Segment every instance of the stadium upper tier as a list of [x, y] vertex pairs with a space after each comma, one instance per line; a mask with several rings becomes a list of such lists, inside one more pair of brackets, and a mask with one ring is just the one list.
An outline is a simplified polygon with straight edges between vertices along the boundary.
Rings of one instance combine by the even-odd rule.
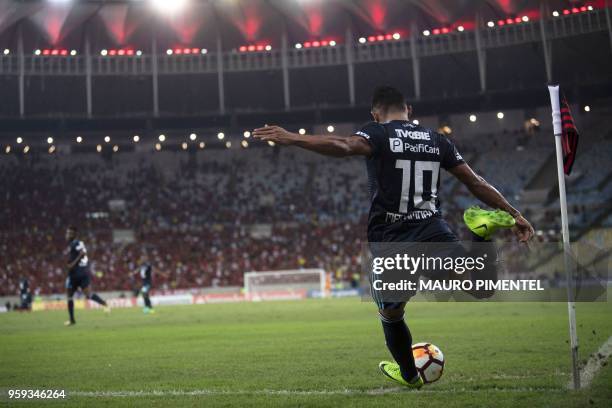
[[[548, 1], [549, 9], [531, 1], [440, 1], [423, 2], [359, 1], [325, 1], [308, 6], [297, 3], [252, 1], [199, 3], [185, 15], [161, 17], [144, 13], [127, 11], [141, 7], [133, 2], [122, 4], [16, 2], [9, 0], [0, 3], [0, 76], [3, 82], [3, 102], [0, 106], [0, 117], [68, 116], [195, 115], [206, 113], [253, 112], [367, 105], [373, 87], [387, 82], [399, 87], [413, 100], [436, 101], [438, 111], [444, 100], [472, 96], [492, 105], [505, 93], [520, 92], [524, 103], [531, 103], [527, 92], [553, 80], [572, 84], [582, 97], [610, 94], [601, 88], [612, 84], [612, 64], [606, 12], [601, 2], [575, 7], [575, 2]], [[290, 22], [278, 25], [279, 18]]]
[[[27, 276], [40, 293], [61, 293], [65, 276], [64, 231], [68, 224], [78, 224], [92, 260], [96, 288], [106, 290], [129, 290], [132, 284], [129, 275], [142, 253], [148, 253], [155, 267], [170, 274], [169, 278], [159, 277], [159, 287], [165, 288], [241, 284], [243, 271], [319, 267], [335, 273], [339, 279], [348, 279], [359, 267], [359, 254], [364, 238], [369, 201], [364, 159], [330, 159], [293, 148], [259, 148], [192, 151], [130, 152], [108, 156], [95, 153], [39, 155], [3, 155], [0, 161], [0, 190], [4, 204], [0, 210], [0, 295], [14, 294], [20, 276]], [[457, 140], [460, 149], [474, 168], [517, 203], [521, 190], [553, 152], [552, 144], [544, 145], [536, 135], [499, 133], [488, 137], [488, 143], [477, 143], [477, 139], [466, 138]], [[442, 174], [440, 195], [443, 211], [459, 235], [468, 238], [461, 222], [462, 209], [473, 202], [467, 191], [448, 174]], [[608, 139], [583, 152], [592, 160], [577, 159], [576, 174], [595, 180], [588, 185], [600, 185], [608, 175], [591, 169], [606, 168], [612, 145]], [[573, 216], [583, 217], [601, 203], [573, 200], [574, 189], [570, 188], [570, 209]], [[538, 238], [543, 240], [552, 228], [554, 238], [559, 231], [552, 202], [547, 215], [535, 228], [546, 232]], [[603, 191], [609, 199], [612, 192], [608, 185]], [[594, 194], [584, 188], [575, 194]], [[120, 240], [133, 234], [133, 242]]]

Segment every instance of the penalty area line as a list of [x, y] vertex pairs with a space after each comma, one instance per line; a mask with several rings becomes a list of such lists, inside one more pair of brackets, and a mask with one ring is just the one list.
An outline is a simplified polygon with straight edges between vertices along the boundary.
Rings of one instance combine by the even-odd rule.
[[256, 390], [233, 390], [211, 389], [183, 390], [153, 390], [131, 391], [76, 391], [68, 392], [68, 396], [92, 398], [161, 397], [206, 396], [236, 396], [240, 395], [281, 396], [289, 396], [348, 395], [379, 395], [399, 393], [432, 394], [453, 394], [460, 393], [477, 394], [493, 392], [496, 393], [521, 393], [544, 392], [564, 392], [564, 390], [557, 388], [502, 388], [498, 387], [488, 388], [474, 388], [428, 389], [416, 391], [400, 387], [394, 388], [384, 388], [364, 390], [352, 389], [324, 390], [276, 390], [272, 389]]
[[[580, 378], [581, 388], [589, 387], [595, 376], [606, 363], [612, 354], [612, 335], [601, 346], [597, 352], [591, 354], [586, 364], [580, 372]], [[570, 380], [567, 387], [571, 389], [574, 383]]]

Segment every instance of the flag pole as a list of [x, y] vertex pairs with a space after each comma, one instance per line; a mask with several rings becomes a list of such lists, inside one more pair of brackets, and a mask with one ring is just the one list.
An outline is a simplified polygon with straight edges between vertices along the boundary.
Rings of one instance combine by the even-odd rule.
[[567, 300], [571, 351], [572, 369], [573, 389], [580, 389], [580, 376], [578, 366], [578, 339], [576, 329], [575, 304], [574, 300], [572, 268], [571, 265], [571, 251], [568, 218], [566, 193], [562, 146], [562, 138], [563, 132], [560, 108], [559, 89], [559, 85], [548, 85], [550, 95], [552, 111], [552, 119], [554, 131], [558, 180], [560, 207], [561, 211], [562, 231], [564, 259], [564, 265], [566, 274], [567, 292], [568, 299]]

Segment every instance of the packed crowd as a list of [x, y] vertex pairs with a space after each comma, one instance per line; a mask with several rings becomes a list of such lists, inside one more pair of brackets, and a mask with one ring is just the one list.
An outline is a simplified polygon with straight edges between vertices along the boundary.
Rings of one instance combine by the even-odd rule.
[[[64, 232], [68, 225], [76, 225], [88, 250], [96, 290], [131, 290], [136, 283], [131, 275], [140, 261], [147, 258], [157, 269], [158, 287], [171, 288], [241, 285], [243, 272], [251, 270], [294, 269], [304, 267], [322, 267], [340, 277], [349, 276], [358, 268], [367, 208], [367, 193], [364, 186], [356, 186], [364, 181], [363, 167], [347, 186], [343, 183], [353, 170], [344, 167], [326, 176], [330, 183], [320, 187], [314, 180], [320, 177], [316, 157], [312, 156], [296, 161], [295, 153], [280, 153], [272, 149], [252, 149], [246, 156], [244, 152], [217, 151], [186, 159], [184, 154], [167, 152], [154, 155], [131, 153], [106, 161], [97, 155], [40, 157], [0, 166], [0, 186], [5, 204], [0, 211], [0, 252], [3, 260], [0, 269], [0, 295], [14, 294], [20, 277], [28, 277], [33, 288], [40, 293], [62, 293], [64, 285], [66, 260]], [[118, 230], [132, 230], [135, 236], [134, 242], [118, 242], [112, 234]], [[326, 196], [336, 186], [336, 193]]]
[[[15, 294], [20, 277], [27, 277], [37, 293], [62, 293], [66, 274], [64, 230], [69, 225], [76, 225], [89, 251], [96, 290], [129, 290], [136, 284], [130, 276], [140, 260], [147, 258], [157, 269], [157, 287], [172, 288], [240, 285], [245, 271], [321, 267], [343, 280], [358, 272], [369, 204], [364, 159], [330, 160], [303, 151], [265, 147], [194, 152], [126, 153], [105, 157], [95, 154], [52, 155], [5, 158], [0, 162], [0, 192], [3, 204], [0, 210], [0, 295]], [[546, 157], [536, 149], [509, 157], [499, 154], [492, 168], [492, 160], [478, 161], [477, 153], [467, 153], [465, 158], [474, 158], [478, 169], [514, 201], [521, 186]], [[447, 174], [442, 174], [441, 189], [443, 211], [462, 238], [468, 238], [460, 220], [462, 211], [470, 202], [468, 192]], [[118, 241], [114, 235], [119, 230], [133, 230], [134, 242]], [[519, 171], [508, 170], [519, 163]]]

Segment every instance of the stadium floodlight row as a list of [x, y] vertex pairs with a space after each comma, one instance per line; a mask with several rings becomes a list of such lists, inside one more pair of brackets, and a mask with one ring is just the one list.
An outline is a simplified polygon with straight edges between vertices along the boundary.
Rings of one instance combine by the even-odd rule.
[[16, 76], [18, 80], [18, 99], [15, 103], [21, 116], [25, 116], [25, 78], [38, 76], [51, 77], [86, 77], [83, 83], [87, 115], [91, 117], [93, 110], [92, 77], [115, 76], [137, 77], [148, 76], [152, 78], [151, 106], [155, 117], [160, 113], [159, 78], [163, 76], [198, 74], [216, 74], [219, 111], [222, 115], [226, 112], [227, 74], [242, 72], [276, 71], [282, 74], [282, 97], [285, 110], [292, 107], [289, 71], [297, 69], [346, 66], [347, 98], [351, 106], [356, 103], [355, 64], [404, 60], [412, 63], [412, 82], [415, 98], [420, 99], [422, 86], [421, 59], [463, 53], [473, 53], [477, 66], [480, 92], [487, 92], [487, 63], [485, 51], [527, 44], [541, 44], [547, 81], [552, 81], [552, 41], [610, 30], [609, 8], [560, 15], [554, 18], [524, 21], [519, 24], [508, 24], [490, 29], [482, 22], [472, 30], [456, 30], [444, 35], [422, 36], [414, 24], [409, 31], [413, 34], [396, 38], [391, 35], [391, 40], [360, 42], [348, 29], [345, 41], [332, 47], [309, 47], [295, 48], [289, 45], [284, 33], [281, 48], [251, 52], [223, 51], [220, 40], [216, 50], [204, 53], [188, 53], [177, 57], [174, 52], [170, 55], [157, 49], [155, 36], [152, 41], [151, 53], [135, 53], [115, 58], [90, 52], [89, 41], [84, 52], [66, 52], [64, 57], [49, 55], [33, 55], [22, 48], [0, 55], [0, 76]]
[[[301, 42], [299, 47], [291, 47], [287, 44], [278, 48], [263, 46], [253, 52], [239, 53], [240, 49], [225, 51], [220, 48], [213, 50], [198, 48], [198, 52], [181, 53], [179, 59], [174, 49], [159, 51], [154, 46], [149, 53], [126, 52], [118, 55], [125, 57], [120, 59], [108, 58], [109, 53], [103, 50], [97, 55], [87, 50], [83, 52], [60, 50], [30, 53], [23, 51], [6, 49], [0, 57], [0, 75], [90, 75], [150, 75], [154, 73], [153, 64], [157, 61], [157, 73], [161, 75], [199, 73], [255, 71], [286, 68], [309, 68], [400, 59], [422, 58], [503, 47], [561, 39], [608, 30], [607, 9], [595, 9], [586, 13], [570, 14], [547, 20], [532, 20], [521, 24], [501, 26], [492, 31], [484, 26], [471, 32], [458, 30], [443, 36], [421, 36], [413, 25], [414, 35], [400, 38], [398, 33], [389, 41], [366, 41], [358, 41], [350, 31], [346, 34], [345, 42], [331, 47], [305, 47]], [[90, 68], [82, 61], [86, 59], [91, 61]], [[51, 58], [60, 55], [66, 58]], [[222, 64], [217, 63], [220, 55]]]

